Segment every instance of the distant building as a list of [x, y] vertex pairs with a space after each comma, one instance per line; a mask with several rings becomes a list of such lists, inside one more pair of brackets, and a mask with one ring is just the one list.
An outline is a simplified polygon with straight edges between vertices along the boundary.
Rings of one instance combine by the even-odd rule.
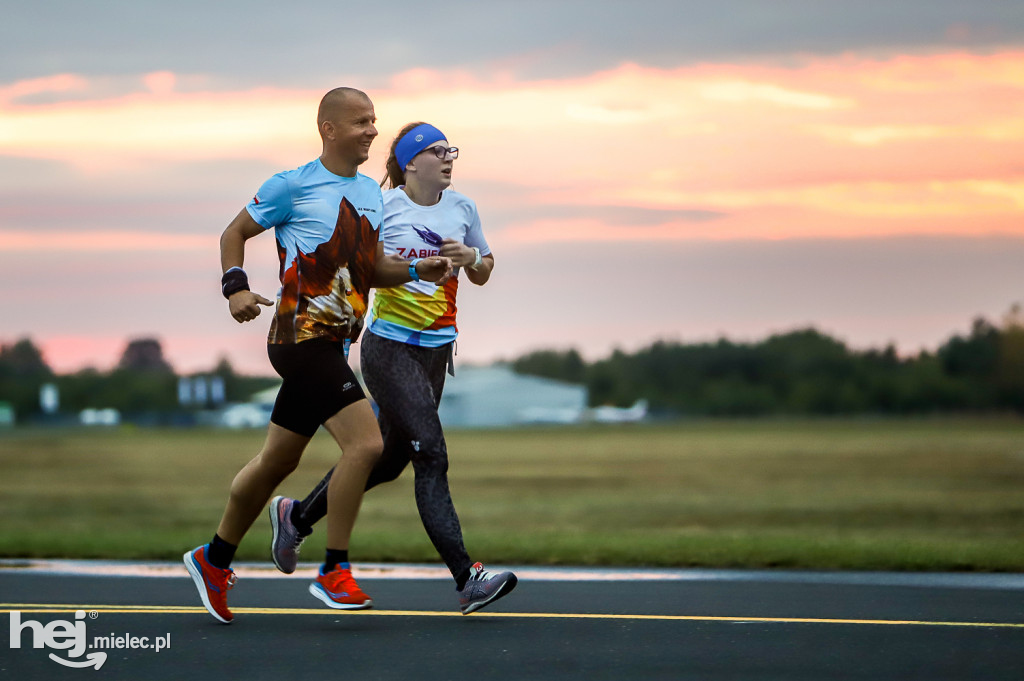
[[265, 389], [251, 395], [250, 400], [251, 403], [272, 407], [276, 400], [276, 398], [281, 386], [280, 384], [273, 387]]
[[6, 427], [13, 426], [15, 422], [15, 412], [12, 404], [8, 402], [0, 402], [0, 427]]
[[476, 428], [481, 427], [497, 427], [533, 423], [574, 423], [582, 420], [587, 404], [587, 392], [586, 387], [543, 378], [517, 374], [505, 366], [475, 367], [459, 367], [454, 377], [448, 375], [438, 414], [444, 426]]
[[90, 408], [82, 410], [79, 414], [79, 421], [82, 425], [91, 426], [116, 426], [120, 424], [121, 420], [121, 414], [117, 409], [109, 408], [100, 409]]
[[51, 415], [56, 414], [59, 409], [59, 389], [55, 384], [47, 383], [40, 386], [40, 407], [44, 414]]
[[[439, 411], [440, 418], [444, 427], [484, 428], [546, 423], [553, 424], [578, 423], [588, 418], [586, 387], [543, 378], [517, 374], [505, 366], [475, 367], [458, 367], [455, 377], [447, 376]], [[266, 427], [280, 386], [276, 386], [253, 395], [248, 403], [227, 406], [218, 412], [217, 425], [232, 427]]]
[[235, 429], [246, 428], [265, 428], [269, 423], [280, 384], [271, 388], [260, 391], [252, 395], [249, 402], [226, 405], [218, 411], [216, 425]]
[[258, 403], [242, 403], [229, 406], [219, 412], [219, 425], [233, 429], [250, 428], [264, 428], [269, 424], [273, 405]]
[[181, 376], [178, 380], [178, 402], [182, 407], [214, 408], [224, 404], [226, 395], [224, 380], [220, 375], [198, 375], [193, 377]]

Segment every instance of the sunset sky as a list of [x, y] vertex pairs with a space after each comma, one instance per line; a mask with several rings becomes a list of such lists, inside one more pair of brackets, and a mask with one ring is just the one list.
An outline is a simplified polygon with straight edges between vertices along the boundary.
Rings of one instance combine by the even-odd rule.
[[[203, 371], [224, 356], [245, 373], [269, 374], [264, 344], [270, 315], [241, 327], [230, 318], [219, 290], [219, 233], [267, 177], [320, 155], [314, 114], [321, 95], [339, 84], [366, 90], [375, 104], [380, 134], [363, 172], [379, 180], [387, 147], [397, 130], [413, 119], [434, 122], [461, 151], [455, 166], [454, 187], [476, 200], [497, 263], [491, 283], [480, 289], [463, 280], [459, 301], [459, 360], [485, 362], [541, 348], [578, 348], [589, 360], [663, 339], [694, 343], [724, 337], [747, 341], [811, 324], [859, 349], [893, 344], [905, 354], [934, 348], [980, 315], [996, 322], [1024, 292], [1024, 3], [921, 0], [889, 3], [753, 2], [393, 2], [348, 8], [344, 2], [266, 3], [41, 2], [5, 9], [0, 52], [0, 343], [31, 336], [57, 371], [113, 365], [130, 337], [155, 336], [178, 371]], [[268, 234], [249, 242], [246, 265], [253, 288], [271, 298], [277, 289], [274, 239]]]

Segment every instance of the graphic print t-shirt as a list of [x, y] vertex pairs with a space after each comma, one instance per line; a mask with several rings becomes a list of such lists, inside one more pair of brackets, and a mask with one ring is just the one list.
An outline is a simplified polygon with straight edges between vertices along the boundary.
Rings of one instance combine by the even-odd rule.
[[[384, 217], [381, 233], [384, 254], [397, 254], [405, 258], [420, 258], [438, 254], [443, 240], [450, 238], [480, 249], [482, 255], [491, 254], [484, 236], [475, 203], [467, 197], [453, 190], [444, 191], [439, 202], [432, 206], [421, 206], [412, 201], [400, 187], [383, 193]], [[457, 336], [456, 315], [456, 298], [458, 278], [457, 273], [441, 288], [430, 282], [410, 282], [400, 286], [376, 289], [369, 329], [372, 333], [394, 340], [424, 347], [438, 347], [454, 341]]]
[[314, 338], [326, 338], [338, 341], [357, 338], [361, 331], [376, 259], [376, 250], [383, 207], [380, 189], [376, 182], [361, 173], [349, 178], [331, 174], [318, 159], [294, 170], [279, 173], [266, 181], [246, 208], [253, 219], [264, 228], [274, 228], [280, 264], [280, 290], [268, 340], [271, 344], [295, 343]]

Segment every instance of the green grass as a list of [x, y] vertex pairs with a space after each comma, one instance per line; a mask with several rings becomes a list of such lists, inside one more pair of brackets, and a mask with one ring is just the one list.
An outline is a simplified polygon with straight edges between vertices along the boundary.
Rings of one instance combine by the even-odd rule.
[[[471, 555], [492, 563], [548, 564], [1024, 571], [1024, 421], [1005, 419], [940, 419], [932, 420], [708, 421], [663, 425], [449, 432], [451, 486]], [[176, 559], [184, 550], [208, 540], [217, 526], [232, 476], [261, 446], [263, 433], [204, 430], [141, 430], [126, 428], [114, 431], [12, 431], [0, 435], [0, 510], [6, 520], [0, 533], [0, 555], [7, 557], [82, 557]], [[399, 480], [368, 493], [352, 542], [353, 558], [362, 561], [439, 562], [419, 522], [414, 500], [411, 467]], [[280, 493], [302, 497], [336, 459], [336, 445], [322, 432], [315, 437], [298, 471], [282, 485]], [[238, 550], [241, 560], [266, 560], [270, 524], [263, 515]], [[305, 559], [318, 560], [324, 547], [322, 529], [303, 546]]]

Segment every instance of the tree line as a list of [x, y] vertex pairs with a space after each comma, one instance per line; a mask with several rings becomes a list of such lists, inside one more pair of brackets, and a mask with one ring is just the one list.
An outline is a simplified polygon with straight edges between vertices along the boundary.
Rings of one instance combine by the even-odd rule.
[[[48, 384], [56, 386], [59, 397], [59, 411], [66, 414], [76, 414], [85, 408], [113, 408], [130, 417], [148, 414], [167, 414], [188, 409], [178, 404], [178, 375], [164, 357], [159, 340], [151, 338], [136, 339], [128, 343], [116, 367], [106, 372], [91, 368], [68, 374], [58, 375], [49, 367], [37, 346], [28, 338], [0, 346], [0, 402], [10, 403], [18, 423], [41, 419], [40, 388]], [[276, 378], [252, 377], [237, 374], [225, 358], [204, 375], [221, 377], [227, 401], [247, 401], [253, 393], [280, 383]]]
[[[627, 407], [644, 398], [653, 412], [668, 415], [728, 416], [961, 413], [1024, 413], [1024, 312], [1015, 305], [999, 325], [977, 317], [967, 334], [952, 336], [935, 351], [902, 358], [893, 348], [856, 350], [813, 328], [795, 330], [752, 343], [736, 343], [723, 338], [714, 342], [691, 344], [660, 341], [630, 354], [617, 350], [607, 358], [587, 363], [576, 350], [539, 350], [510, 361], [514, 371], [587, 386], [590, 406], [610, 405]], [[29, 338], [0, 346], [0, 402], [12, 405], [19, 423], [41, 417], [40, 389], [45, 383], [57, 386], [62, 413], [73, 414], [85, 408], [114, 408], [126, 415], [185, 412], [196, 407], [178, 404], [178, 376], [164, 357], [158, 339], [139, 339], [129, 342], [116, 367], [108, 371], [89, 369], [57, 376]], [[279, 384], [278, 378], [237, 375], [226, 358], [204, 375], [220, 377], [227, 402], [247, 402], [254, 392]]]
[[1024, 413], [1024, 317], [1019, 306], [1014, 306], [1000, 326], [981, 318], [975, 319], [968, 334], [952, 336], [935, 351], [902, 358], [892, 347], [859, 351], [813, 328], [796, 330], [751, 343], [735, 343], [723, 338], [715, 342], [695, 344], [660, 341], [631, 354], [616, 350], [607, 358], [588, 364], [576, 350], [543, 350], [530, 353], [510, 362], [516, 372], [586, 385], [591, 406], [605, 405], [628, 406], [640, 399], [647, 400], [652, 411], [675, 415], [731, 416], [875, 414], [918, 414], [971, 412]]

